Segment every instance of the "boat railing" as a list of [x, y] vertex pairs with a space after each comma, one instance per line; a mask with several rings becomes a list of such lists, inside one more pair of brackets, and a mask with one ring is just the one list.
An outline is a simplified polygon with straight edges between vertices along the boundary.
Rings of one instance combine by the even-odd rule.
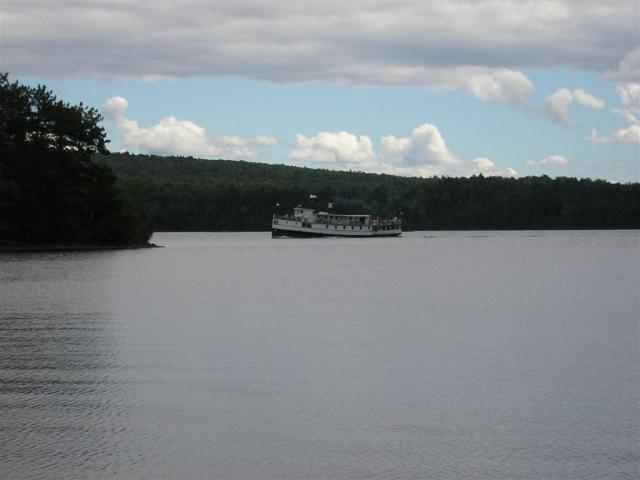
[[352, 221], [346, 220], [331, 220], [324, 218], [309, 219], [293, 216], [295, 215], [274, 215], [274, 219], [279, 220], [295, 221], [299, 222], [312, 223], [326, 225], [355, 226], [385, 226], [389, 227], [393, 226], [400, 228], [402, 223], [400, 219], [371, 219], [367, 222], [361, 222], [356, 220]]

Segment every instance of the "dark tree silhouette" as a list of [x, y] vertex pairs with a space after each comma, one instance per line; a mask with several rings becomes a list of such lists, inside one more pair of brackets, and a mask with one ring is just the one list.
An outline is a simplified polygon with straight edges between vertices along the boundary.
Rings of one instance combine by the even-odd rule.
[[271, 216], [277, 203], [284, 212], [297, 204], [307, 202], [309, 193], [317, 194], [323, 200], [333, 199], [336, 207], [343, 211], [368, 213], [381, 216], [394, 215], [398, 209], [404, 211], [405, 227], [409, 229], [541, 229], [640, 228], [640, 183], [614, 184], [602, 180], [538, 177], [509, 178], [476, 176], [465, 178], [434, 177], [430, 178], [410, 178], [354, 172], [343, 172], [250, 162], [123, 154], [113, 154], [107, 157], [98, 156], [97, 162], [111, 167], [118, 177], [120, 186], [130, 200], [141, 206], [158, 231], [266, 230], [270, 228]]
[[55, 94], [44, 86], [32, 87], [9, 81], [8, 74], [0, 74], [0, 240], [7, 240], [40, 243], [66, 243], [125, 244], [142, 243], [148, 240], [151, 230], [132, 209], [125, 204], [116, 187], [116, 179], [109, 167], [95, 164], [91, 159], [94, 154], [108, 155], [105, 131], [100, 124], [102, 118], [97, 110], [83, 105], [72, 105], [56, 98]]

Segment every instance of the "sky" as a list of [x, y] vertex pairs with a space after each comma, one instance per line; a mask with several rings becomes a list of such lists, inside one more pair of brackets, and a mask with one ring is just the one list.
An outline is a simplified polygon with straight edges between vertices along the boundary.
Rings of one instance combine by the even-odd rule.
[[539, 175], [599, 178], [623, 183], [640, 181], [640, 3], [636, 0], [465, 0], [236, 1], [94, 0], [3, 0], [0, 4], [0, 70], [29, 85], [44, 84], [64, 100], [100, 108], [112, 151], [231, 159], [411, 176]]

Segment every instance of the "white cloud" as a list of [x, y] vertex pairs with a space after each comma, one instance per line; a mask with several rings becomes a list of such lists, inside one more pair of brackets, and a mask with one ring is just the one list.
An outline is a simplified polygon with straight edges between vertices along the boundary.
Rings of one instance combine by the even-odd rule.
[[347, 132], [321, 132], [311, 138], [300, 134], [296, 135], [295, 147], [289, 154], [290, 159], [307, 166], [343, 170], [347, 169], [404, 176], [465, 176], [481, 173], [488, 175], [517, 176], [517, 172], [513, 168], [498, 169], [489, 158], [479, 157], [470, 162], [466, 162], [450, 151], [440, 131], [435, 125], [423, 124], [413, 130], [410, 137], [397, 137], [390, 135], [380, 137], [380, 153], [376, 153], [370, 137], [362, 135], [358, 136]]
[[627, 107], [631, 109], [636, 112], [640, 112], [640, 83], [623, 83], [617, 86], [616, 90], [623, 104]]
[[307, 166], [314, 166], [323, 168], [349, 170], [348, 169], [367, 171], [377, 168], [376, 157], [371, 140], [368, 136], [357, 136], [347, 132], [320, 132], [315, 136], [308, 138], [301, 134], [296, 134], [295, 147], [289, 154], [290, 159], [302, 163]]
[[254, 159], [260, 157], [259, 147], [271, 147], [277, 145], [277, 140], [273, 137], [266, 135], [260, 135], [249, 138], [234, 136], [219, 136], [211, 138], [207, 136], [204, 128], [188, 120], [179, 120], [172, 116], [165, 117], [156, 124], [150, 127], [140, 127], [136, 121], [128, 119], [124, 113], [129, 104], [126, 99], [118, 95], [107, 100], [104, 106], [104, 113], [106, 118], [114, 122], [122, 138], [123, 146], [128, 150], [167, 155], [190, 155], [208, 158], [243, 159]]
[[496, 176], [509, 177], [516, 178], [520, 175], [519, 174], [516, 170], [510, 167], [507, 167], [507, 168], [499, 170], [494, 174], [492, 174]]
[[436, 126], [429, 124], [423, 124], [414, 129], [410, 138], [397, 138], [392, 135], [385, 136], [381, 138], [381, 147], [383, 156], [399, 166], [406, 167], [427, 166], [443, 166], [448, 167], [457, 166], [462, 164], [461, 160], [449, 151], [443, 138], [439, 130]]
[[544, 109], [545, 112], [550, 119], [556, 122], [561, 123], [567, 127], [573, 127], [573, 122], [570, 117], [569, 112], [569, 108], [573, 100], [573, 95], [568, 89], [562, 88], [547, 97]]
[[600, 135], [596, 129], [593, 128], [589, 136], [585, 137], [585, 140], [590, 143], [602, 143], [606, 144], [613, 143], [623, 143], [640, 144], [640, 125], [636, 124], [621, 129], [609, 135]]
[[616, 114], [620, 116], [626, 123], [631, 124], [636, 124], [640, 123], [639, 119], [638, 118], [631, 109], [619, 109], [615, 108], [611, 110]]
[[555, 154], [548, 157], [538, 160], [529, 160], [524, 163], [531, 166], [559, 166], [564, 167], [568, 165], [569, 161], [564, 155]]
[[483, 157], [479, 157], [471, 161], [473, 162], [471, 163], [475, 164], [478, 169], [483, 172], [487, 172], [491, 171], [496, 168], [494, 162], [487, 158]]
[[583, 139], [590, 143], [601, 143], [605, 144], [616, 143], [621, 143], [640, 144], [640, 123], [639, 119], [640, 113], [640, 83], [620, 83], [616, 89], [624, 108], [615, 108], [611, 110], [622, 119], [627, 125], [608, 135], [600, 135], [596, 129], [592, 129], [590, 134]]
[[[6, 0], [0, 4], [2, 23], [2, 67], [14, 75], [156, 79], [171, 77], [236, 76], [274, 82], [324, 82], [381, 85], [420, 85], [431, 88], [462, 90], [486, 102], [522, 101], [533, 88], [523, 69], [564, 68], [602, 72], [615, 70], [618, 60], [637, 45], [638, 2], [634, 0], [590, 0], [506, 1], [484, 0], [447, 2], [439, 0], [352, 0], [348, 2], [307, 2], [250, 0], [224, 1], [141, 2], [132, 0], [80, 2], [76, 0]], [[620, 82], [637, 57], [635, 49], [611, 76]]]
[[[470, 72], [462, 77], [462, 82], [461, 89], [470, 93], [479, 99], [488, 103], [508, 102], [517, 103], [524, 102], [529, 94], [533, 92], [534, 88], [532, 83], [525, 75], [518, 71], [508, 70], [496, 70], [488, 72], [474, 74]], [[455, 81], [451, 80], [450, 84], [455, 85]]]
[[622, 83], [617, 86], [616, 90], [624, 107], [623, 109], [613, 109], [613, 112], [617, 114], [628, 124], [635, 125], [640, 124], [639, 118], [640, 114], [640, 83]]
[[606, 103], [603, 99], [597, 98], [582, 89], [573, 90], [573, 98], [576, 102], [588, 107], [596, 109], [601, 109], [605, 107]]
[[473, 174], [479, 173], [487, 176], [492, 176], [513, 177], [515, 178], [519, 176], [518, 172], [514, 168], [509, 167], [502, 169], [497, 168], [493, 161], [485, 157], [479, 157], [472, 160], [472, 164], [476, 167], [469, 172]]
[[565, 88], [561, 88], [547, 97], [543, 110], [550, 119], [563, 125], [568, 128], [574, 127], [574, 123], [570, 116], [569, 112], [571, 105], [574, 101], [590, 108], [601, 109], [605, 107], [606, 103], [603, 99], [597, 98], [582, 89], [578, 89], [571, 91]]

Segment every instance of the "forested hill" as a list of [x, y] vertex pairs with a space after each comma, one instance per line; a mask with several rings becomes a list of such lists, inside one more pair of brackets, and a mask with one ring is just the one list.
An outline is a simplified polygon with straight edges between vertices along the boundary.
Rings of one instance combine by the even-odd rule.
[[239, 161], [193, 159], [189, 157], [167, 157], [113, 153], [108, 156], [97, 155], [95, 160], [112, 168], [127, 200], [140, 206], [157, 231], [268, 230], [276, 203], [281, 211], [287, 211], [296, 204], [307, 203], [311, 192], [326, 201], [331, 198], [340, 210], [384, 216], [400, 210], [404, 212], [405, 226], [410, 229], [569, 229], [596, 228], [640, 228], [640, 184], [613, 184], [600, 180], [539, 177], [509, 178], [476, 176], [469, 178], [411, 178], [354, 172], [343, 172]]

